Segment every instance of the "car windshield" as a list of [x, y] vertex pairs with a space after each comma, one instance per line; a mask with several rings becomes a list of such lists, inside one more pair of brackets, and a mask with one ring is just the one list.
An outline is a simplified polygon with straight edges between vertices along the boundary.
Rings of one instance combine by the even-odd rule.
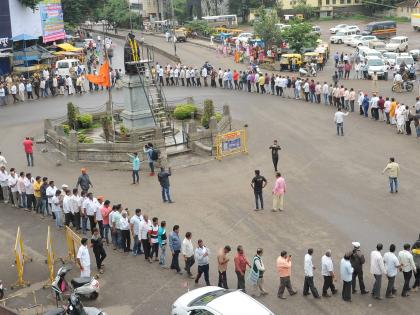
[[223, 295], [231, 293], [231, 291], [223, 289], [221, 289], [219, 290], [210, 292], [200, 296], [192, 301], [188, 304], [189, 307], [194, 306], [204, 306], [211, 302], [217, 298], [223, 296]]
[[398, 39], [392, 39], [391, 38], [390, 43], [394, 43], [399, 44], [400, 42], [400, 40]]
[[66, 62], [62, 63], [58, 63], [58, 68], [60, 69], [69, 68], [69, 64]]
[[374, 56], [381, 57], [382, 56], [380, 52], [370, 52], [366, 55], [370, 56]]
[[412, 57], [399, 57], [396, 59], [396, 63], [399, 64], [401, 64], [404, 60], [405, 64], [410, 65], [414, 63], [414, 61]]
[[373, 28], [373, 26], [369, 25], [367, 25], [365, 29], [365, 31], [371, 32]]
[[369, 60], [368, 61], [368, 66], [383, 66], [384, 64], [382, 60], [380, 59], [371, 59]]
[[343, 32], [337, 32], [336, 36], [343, 36], [346, 34]]

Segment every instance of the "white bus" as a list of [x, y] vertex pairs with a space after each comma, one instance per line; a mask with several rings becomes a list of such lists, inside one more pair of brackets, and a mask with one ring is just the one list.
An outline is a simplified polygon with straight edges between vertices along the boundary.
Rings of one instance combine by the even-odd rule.
[[221, 15], [219, 16], [206, 16], [202, 17], [202, 20], [207, 21], [210, 27], [219, 27], [234, 28], [238, 26], [237, 17], [237, 15]]

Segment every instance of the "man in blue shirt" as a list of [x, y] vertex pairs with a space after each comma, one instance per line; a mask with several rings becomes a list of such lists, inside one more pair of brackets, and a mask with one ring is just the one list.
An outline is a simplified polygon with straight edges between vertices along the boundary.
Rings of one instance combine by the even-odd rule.
[[169, 180], [169, 176], [171, 176], [171, 168], [169, 168], [167, 172], [165, 169], [166, 168], [161, 168], [161, 170], [158, 174], [158, 179], [162, 189], [162, 196], [163, 202], [173, 203], [173, 201], [171, 199], [169, 189], [170, 185]]
[[173, 230], [170, 234], [169, 237], [169, 247], [171, 251], [172, 255], [172, 260], [171, 264], [170, 269], [175, 269], [178, 274], [182, 274], [181, 270], [179, 266], [179, 261], [178, 259], [181, 248], [181, 241], [179, 235], [179, 225], [174, 225]]
[[140, 160], [137, 152], [136, 153], [135, 151], [133, 155], [128, 154], [129, 158], [132, 163], [132, 174], [133, 184], [139, 184], [139, 176], [140, 164]]
[[344, 301], [351, 302], [352, 277], [353, 272], [354, 270], [351, 265], [350, 258], [352, 254], [353, 253], [346, 253], [342, 259], [340, 265], [340, 272], [343, 283], [342, 297]]

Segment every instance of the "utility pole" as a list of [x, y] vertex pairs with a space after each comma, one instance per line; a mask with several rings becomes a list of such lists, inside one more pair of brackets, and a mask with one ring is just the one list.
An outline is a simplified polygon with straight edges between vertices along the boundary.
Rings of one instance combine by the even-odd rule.
[[174, 55], [177, 56], [176, 49], [176, 44], [175, 27], [175, 21], [174, 0], [170, 0], [171, 2], [171, 9], [172, 23], [172, 27], [173, 35], [172, 37], [174, 49]]

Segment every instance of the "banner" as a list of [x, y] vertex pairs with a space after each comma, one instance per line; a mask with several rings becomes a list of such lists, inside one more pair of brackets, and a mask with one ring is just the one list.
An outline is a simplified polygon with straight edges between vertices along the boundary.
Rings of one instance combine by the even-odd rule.
[[51, 42], [57, 40], [65, 38], [64, 24], [63, 17], [63, 13], [61, 4], [61, 0], [43, 0], [39, 5], [40, 10], [41, 20], [43, 35], [43, 43]]
[[247, 144], [246, 133], [245, 128], [241, 130], [237, 130], [222, 134], [217, 135], [216, 140], [216, 159], [221, 160], [222, 157], [238, 153], [248, 153]]
[[9, 5], [9, 1], [0, 1], [0, 51], [3, 49], [10, 48], [12, 43], [10, 39], [12, 36], [11, 23]]

